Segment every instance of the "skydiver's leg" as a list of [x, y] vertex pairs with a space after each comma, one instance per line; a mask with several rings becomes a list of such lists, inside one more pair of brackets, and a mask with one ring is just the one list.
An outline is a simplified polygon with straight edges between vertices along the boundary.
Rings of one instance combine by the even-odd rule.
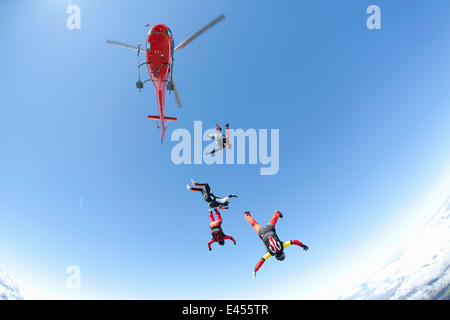
[[281, 213], [277, 210], [274, 214], [273, 216], [269, 222], [269, 224], [273, 225], [275, 227], [276, 224], [279, 217], [280, 217]]
[[[202, 193], [205, 198], [205, 200], [210, 197], [211, 190], [209, 185], [206, 183], [196, 183], [193, 181], [192, 180], [193, 184], [197, 187], [193, 187], [187, 186], [189, 190], [193, 191], [202, 192]], [[205, 189], [201, 188], [198, 187], [205, 187]]]
[[245, 216], [246, 219], [251, 225], [254, 229], [257, 234], [261, 227], [253, 218], [249, 213], [246, 213]]
[[201, 184], [204, 185], [205, 189], [203, 193], [203, 198], [204, 196], [205, 201], [210, 201], [211, 199], [211, 190], [209, 184], [205, 183], [207, 184]]
[[197, 187], [205, 187], [209, 184], [205, 183], [201, 183], [195, 182], [191, 179], [192, 184]]
[[217, 217], [221, 224], [223, 222], [220, 214], [218, 210], [216, 209], [215, 208], [215, 213]]
[[210, 217], [211, 221], [210, 226], [211, 229], [218, 228], [220, 228], [222, 221], [222, 220], [218, 211], [216, 209], [215, 211], [218, 218], [218, 220], [215, 220], [213, 214], [212, 210], [210, 210]]
[[[192, 191], [201, 192], [203, 197], [205, 201], [210, 202], [211, 197], [210, 196], [210, 189], [208, 185], [206, 185], [205, 189], [201, 188], [194, 187], [190, 187], [188, 184], [187, 188]], [[205, 190], [206, 189], [208, 190]]]
[[204, 192], [203, 188], [199, 188], [187, 186], [189, 190], [198, 192], [202, 192], [202, 193]]

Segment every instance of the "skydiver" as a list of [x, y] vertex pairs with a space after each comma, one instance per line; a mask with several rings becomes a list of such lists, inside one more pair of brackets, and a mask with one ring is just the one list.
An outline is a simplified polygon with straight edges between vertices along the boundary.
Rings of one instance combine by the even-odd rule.
[[213, 239], [208, 242], [208, 247], [210, 252], [211, 250], [211, 244], [215, 242], [219, 242], [219, 245], [223, 246], [225, 242], [224, 240], [228, 239], [232, 240], [236, 246], [236, 242], [234, 238], [230, 236], [224, 234], [224, 233], [221, 227], [223, 221], [218, 210], [214, 209], [216, 215], [218, 220], [214, 219], [213, 211], [211, 209], [209, 210], [211, 222], [210, 224], [211, 234], [213, 238]]
[[[195, 181], [191, 179], [191, 181], [194, 187], [189, 187], [191, 186], [187, 185], [187, 189], [193, 191], [202, 192], [203, 197], [205, 201], [209, 203], [209, 207], [213, 209], [219, 208], [220, 209], [228, 209], [229, 201], [229, 199], [233, 197], [237, 197], [237, 195], [230, 195], [222, 199], [214, 195], [211, 191], [210, 186], [206, 183], [199, 183], [193, 182]], [[201, 188], [196, 188], [196, 187], [200, 187]], [[204, 187], [205, 189], [202, 188]]]
[[226, 126], [227, 136], [226, 136], [222, 134], [222, 129], [217, 123], [216, 125], [214, 134], [209, 134], [208, 137], [211, 138], [217, 142], [218, 148], [210, 152], [206, 152], [206, 155], [210, 155], [215, 153], [226, 148], [231, 150], [232, 146], [229, 142], [229, 125], [227, 122]]
[[293, 244], [300, 246], [303, 250], [307, 251], [309, 248], [301, 242], [297, 240], [292, 240], [285, 242], [280, 241], [275, 230], [275, 226], [278, 219], [283, 217], [282, 213], [277, 210], [274, 214], [269, 222], [266, 226], [262, 227], [254, 220], [249, 211], [245, 211], [245, 216], [246, 220], [250, 223], [256, 232], [263, 242], [266, 247], [267, 252], [259, 261], [256, 265], [252, 274], [253, 279], [257, 278], [256, 277], [256, 273], [266, 260], [271, 256], [275, 255], [276, 259], [282, 262], [285, 258], [284, 248]]

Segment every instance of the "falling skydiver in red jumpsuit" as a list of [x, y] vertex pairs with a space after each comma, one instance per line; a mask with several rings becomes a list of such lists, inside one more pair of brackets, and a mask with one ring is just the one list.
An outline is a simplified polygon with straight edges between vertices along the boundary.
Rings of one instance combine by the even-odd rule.
[[300, 246], [303, 250], [307, 251], [309, 248], [301, 242], [297, 240], [292, 240], [285, 242], [280, 241], [275, 230], [275, 226], [278, 219], [284, 216], [277, 210], [269, 222], [266, 226], [262, 227], [254, 220], [249, 211], [245, 211], [245, 216], [246, 220], [250, 223], [256, 232], [263, 242], [266, 247], [267, 252], [259, 261], [256, 266], [252, 274], [253, 279], [257, 278], [256, 277], [256, 273], [266, 260], [271, 256], [275, 255], [276, 259], [282, 262], [285, 258], [284, 248], [293, 244]]
[[218, 241], [219, 245], [223, 246], [225, 242], [224, 240], [228, 240], [226, 239], [232, 240], [236, 246], [236, 242], [234, 238], [230, 236], [224, 234], [224, 233], [221, 227], [223, 221], [218, 210], [214, 209], [218, 220], [215, 220], [213, 214], [212, 210], [210, 208], [209, 212], [211, 221], [210, 226], [212, 238], [213, 239], [208, 242], [208, 247], [211, 252], [212, 248], [211, 250], [211, 244]]

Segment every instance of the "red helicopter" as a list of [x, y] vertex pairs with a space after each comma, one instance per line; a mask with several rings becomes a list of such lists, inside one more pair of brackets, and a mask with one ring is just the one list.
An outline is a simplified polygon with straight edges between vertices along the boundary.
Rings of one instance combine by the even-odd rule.
[[[140, 43], [136, 46], [129, 45], [114, 41], [107, 40], [107, 43], [118, 46], [137, 51], [138, 79], [135, 86], [141, 91], [145, 82], [152, 81], [155, 87], [159, 112], [159, 116], [148, 115], [148, 119], [160, 121], [162, 130], [161, 144], [165, 135], [165, 128], [166, 130], [165, 121], [176, 122], [177, 117], [167, 117], [164, 112], [165, 102], [165, 89], [169, 90], [169, 94], [174, 91], [176, 100], [179, 108], [183, 107], [182, 106], [175, 83], [173, 79], [173, 63], [174, 59], [173, 55], [176, 50], [183, 48], [198, 36], [221, 20], [226, 17], [222, 14], [175, 47], [173, 38], [170, 30], [165, 24], [157, 24], [152, 27], [148, 33], [146, 39], [145, 48], [141, 48]], [[142, 82], [140, 76], [140, 67], [146, 64], [150, 78]], [[141, 51], [145, 51], [145, 58], [146, 62], [140, 64], [139, 55]]]

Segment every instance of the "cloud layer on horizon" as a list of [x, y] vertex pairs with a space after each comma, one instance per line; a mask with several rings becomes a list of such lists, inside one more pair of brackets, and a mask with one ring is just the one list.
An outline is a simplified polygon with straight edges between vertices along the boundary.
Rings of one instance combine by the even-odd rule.
[[338, 299], [361, 299], [365, 300], [376, 299], [386, 299], [399, 300], [410, 299], [414, 300], [433, 299], [441, 292], [447, 289], [450, 283], [450, 196], [425, 226], [409, 241], [386, 261], [375, 271], [361, 279], [340, 295]]
[[44, 297], [27, 287], [20, 281], [14, 278], [0, 268], [0, 300], [29, 300], [44, 299]]

